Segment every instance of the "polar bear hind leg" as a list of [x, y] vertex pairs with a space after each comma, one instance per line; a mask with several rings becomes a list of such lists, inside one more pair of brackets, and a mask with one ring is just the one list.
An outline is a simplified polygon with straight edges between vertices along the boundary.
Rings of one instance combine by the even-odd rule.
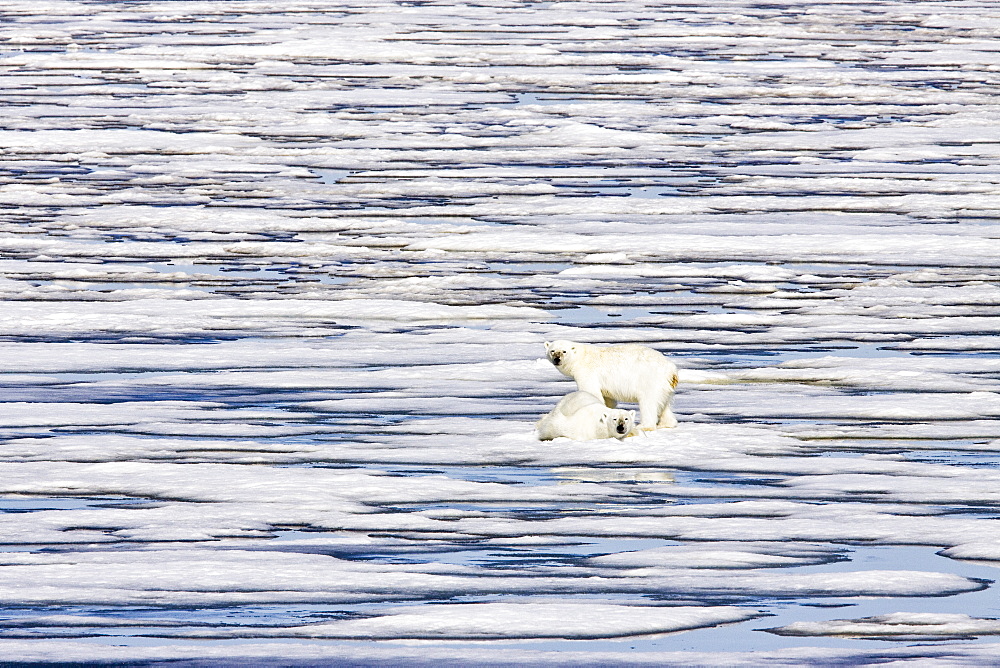
[[669, 401], [668, 400], [661, 413], [658, 421], [657, 428], [673, 428], [677, 426], [678, 422], [675, 416], [673, 415]]
[[657, 419], [660, 414], [662, 404], [659, 397], [652, 394], [639, 397], [639, 411], [641, 419], [640, 428], [646, 431], [651, 431], [657, 429]]
[[669, 387], [665, 388], [664, 393], [664, 400], [659, 415], [657, 428], [672, 428], [677, 426], [678, 422], [675, 416], [673, 415], [671, 406], [675, 389], [678, 383], [678, 377], [676, 373], [671, 376]]

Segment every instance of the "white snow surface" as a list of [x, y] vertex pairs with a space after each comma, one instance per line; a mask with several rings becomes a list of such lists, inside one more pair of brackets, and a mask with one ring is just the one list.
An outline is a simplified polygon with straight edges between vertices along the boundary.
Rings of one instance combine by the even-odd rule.
[[[1000, 107], [1000, 5], [982, 0], [947, 2], [527, 2], [425, 3], [300, 0], [288, 2], [0, 2], [0, 540], [0, 654], [6, 662], [199, 662], [380, 665], [989, 665], [999, 653], [993, 592], [1000, 555], [995, 508], [1000, 501]], [[679, 364], [678, 427], [615, 440], [537, 442], [531, 425], [575, 386], [544, 360], [544, 341], [651, 345]]]
[[767, 630], [780, 635], [793, 636], [811, 636], [834, 635], [844, 637], [904, 638], [910, 640], [921, 640], [941, 638], [966, 638], [975, 636], [1000, 634], [1000, 620], [977, 618], [962, 614], [906, 613], [893, 613], [869, 618], [832, 620], [821, 622], [798, 622], [782, 627]]

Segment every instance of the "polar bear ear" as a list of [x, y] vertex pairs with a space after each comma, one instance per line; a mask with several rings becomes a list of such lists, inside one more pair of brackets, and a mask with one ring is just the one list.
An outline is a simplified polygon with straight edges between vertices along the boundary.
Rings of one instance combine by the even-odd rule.
[[550, 350], [552, 343], [553, 342], [544, 342], [544, 346], [546, 351], [548, 352]]

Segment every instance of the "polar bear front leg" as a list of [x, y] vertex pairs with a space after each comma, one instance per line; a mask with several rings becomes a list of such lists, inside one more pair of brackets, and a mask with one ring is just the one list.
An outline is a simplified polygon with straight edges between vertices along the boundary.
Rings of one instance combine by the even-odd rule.
[[[600, 383], [596, 379], [586, 378], [576, 378], [578, 391], [586, 392], [597, 398], [603, 398], [606, 404], [607, 399], [603, 395]], [[615, 406], [608, 406], [613, 408]]]

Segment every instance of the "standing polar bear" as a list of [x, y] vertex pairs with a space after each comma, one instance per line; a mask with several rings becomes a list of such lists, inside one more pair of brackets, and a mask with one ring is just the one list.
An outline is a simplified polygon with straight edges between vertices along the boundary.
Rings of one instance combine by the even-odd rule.
[[675, 427], [678, 423], [671, 410], [671, 403], [678, 380], [677, 367], [658, 352], [648, 347], [636, 344], [601, 346], [562, 340], [544, 343], [548, 358], [560, 372], [576, 381], [579, 390], [603, 399], [607, 406], [613, 408], [621, 401], [639, 403], [642, 430]]
[[635, 412], [607, 407], [598, 397], [586, 392], [577, 391], [564, 396], [554, 409], [540, 419], [536, 425], [539, 440], [545, 441], [560, 437], [567, 437], [574, 440], [587, 440], [609, 438], [613, 437], [621, 440], [631, 432], [634, 426]]

